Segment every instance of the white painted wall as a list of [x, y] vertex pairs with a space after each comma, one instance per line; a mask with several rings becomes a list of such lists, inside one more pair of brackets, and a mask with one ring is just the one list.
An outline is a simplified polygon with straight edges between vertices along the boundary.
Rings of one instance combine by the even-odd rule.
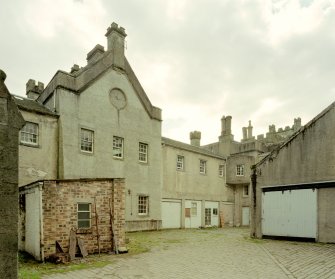
[[25, 195], [26, 203], [26, 210], [25, 233], [25, 250], [36, 258], [36, 259], [41, 260], [41, 253], [40, 249], [41, 239], [40, 240], [41, 235], [40, 216], [41, 216], [40, 211], [40, 198], [41, 193], [38, 187], [34, 187], [30, 192]]

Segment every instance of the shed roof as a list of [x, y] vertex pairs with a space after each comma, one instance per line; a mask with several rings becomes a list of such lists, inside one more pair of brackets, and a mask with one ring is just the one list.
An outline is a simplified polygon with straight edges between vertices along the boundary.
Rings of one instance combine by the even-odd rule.
[[38, 102], [34, 100], [30, 99], [15, 95], [12, 96], [15, 98], [13, 98], [15, 102], [19, 108], [20, 109], [31, 112], [58, 117], [58, 115], [50, 110], [49, 109]]

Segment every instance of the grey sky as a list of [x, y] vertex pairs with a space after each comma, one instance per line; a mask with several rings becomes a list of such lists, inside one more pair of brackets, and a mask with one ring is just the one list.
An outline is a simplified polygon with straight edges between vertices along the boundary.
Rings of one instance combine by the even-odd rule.
[[105, 30], [114, 21], [123, 26], [128, 34], [126, 55], [153, 104], [163, 109], [163, 135], [175, 139], [188, 142], [188, 135], [191, 130], [202, 131], [202, 144], [216, 141], [220, 131], [220, 118], [224, 115], [233, 115], [232, 123], [235, 139], [241, 139], [241, 128], [251, 120], [254, 127], [254, 134], [265, 133], [269, 124], [275, 124], [277, 128], [293, 124], [293, 118], [300, 116], [304, 124], [335, 100], [335, 31], [335, 0], [311, 0], [275, 0], [271, 1], [251, 0], [122, 0], [85, 0], [77, 1], [17, 0], [7, 1], [1, 0], [0, 31], [2, 36], [0, 46], [0, 66], [7, 74], [7, 85], [13, 94], [25, 95], [25, 84], [30, 77], [47, 84], [58, 69], [69, 71], [74, 63], [84, 66], [87, 53], [98, 43], [106, 46]]

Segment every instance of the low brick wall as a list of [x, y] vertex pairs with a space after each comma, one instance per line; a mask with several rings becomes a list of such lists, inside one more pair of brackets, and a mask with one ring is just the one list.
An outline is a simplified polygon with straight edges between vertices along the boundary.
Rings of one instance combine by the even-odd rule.
[[[111, 251], [113, 246], [112, 242], [111, 215], [114, 216], [114, 226], [118, 247], [125, 247], [125, 190], [124, 179], [90, 179], [86, 180], [83, 179], [79, 180], [66, 180], [44, 181], [42, 194], [43, 228], [43, 237], [41, 241], [43, 246], [44, 258], [56, 252], [55, 242], [58, 241], [65, 252], [69, 251], [70, 230], [76, 231], [76, 236], [84, 240], [84, 244], [88, 253], [98, 253], [98, 245], [97, 232], [99, 232], [99, 236], [100, 252], [106, 252]], [[88, 229], [78, 229], [77, 222], [77, 204], [83, 202], [91, 204], [91, 227]], [[96, 224], [96, 216], [98, 216], [98, 231]]]

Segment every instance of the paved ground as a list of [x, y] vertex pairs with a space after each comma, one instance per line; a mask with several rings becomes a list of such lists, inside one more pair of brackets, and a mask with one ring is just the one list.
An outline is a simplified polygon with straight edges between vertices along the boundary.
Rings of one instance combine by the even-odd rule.
[[[228, 228], [230, 229], [196, 230], [179, 230], [167, 231], [159, 235], [165, 239], [172, 239], [146, 253], [129, 257], [112, 256], [115, 262], [102, 268], [89, 269], [62, 274], [45, 276], [44, 279], [61, 279], [65, 278], [80, 279], [88, 278], [92, 279], [113, 278], [131, 279], [158, 278], [162, 279], [173, 278], [191, 279], [204, 278], [227, 278], [231, 279], [256, 278], [272, 279], [297, 278], [335, 278], [335, 245], [268, 240], [253, 240], [248, 238], [248, 230], [242, 229]], [[153, 232], [153, 237], [158, 237]]]

